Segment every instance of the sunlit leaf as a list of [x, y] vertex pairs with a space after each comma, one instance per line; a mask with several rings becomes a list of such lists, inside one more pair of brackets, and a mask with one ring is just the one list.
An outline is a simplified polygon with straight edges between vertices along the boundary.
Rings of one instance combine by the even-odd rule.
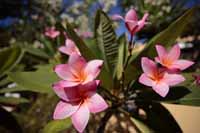
[[0, 76], [2, 76], [6, 73], [8, 72], [18, 64], [23, 56], [24, 52], [23, 51], [20, 47], [16, 46], [12, 46], [14, 47], [3, 48], [5, 49], [0, 50]]
[[117, 60], [118, 52], [118, 48], [119, 46], [116, 39], [116, 35], [112, 25], [112, 23], [107, 15], [103, 11], [99, 10], [98, 10], [96, 14], [95, 21], [95, 34], [96, 42], [98, 46], [101, 51], [101, 55], [104, 60], [104, 65], [105, 65], [107, 70], [112, 74], [114, 70]]
[[42, 132], [43, 133], [60, 133], [62, 131], [67, 130], [67, 127], [68, 129], [71, 125], [71, 123], [70, 119], [66, 119], [62, 120], [54, 120], [49, 122], [44, 128]]
[[0, 102], [1, 104], [10, 105], [15, 105], [23, 103], [28, 103], [29, 102], [28, 99], [22, 98], [23, 97], [19, 98], [9, 97], [0, 96]]
[[9, 73], [8, 75], [10, 79], [18, 85], [17, 89], [21, 87], [24, 90], [36, 92], [45, 93], [52, 93], [52, 84], [58, 80], [58, 79], [55, 73], [54, 73], [51, 64], [49, 67], [48, 65], [41, 68], [36, 71], [26, 72], [17, 72]]

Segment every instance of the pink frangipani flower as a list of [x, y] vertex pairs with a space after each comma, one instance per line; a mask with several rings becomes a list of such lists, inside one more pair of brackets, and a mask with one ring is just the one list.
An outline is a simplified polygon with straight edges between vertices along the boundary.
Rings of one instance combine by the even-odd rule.
[[181, 51], [180, 52], [180, 48], [178, 44], [176, 44], [176, 46], [175, 44], [169, 52], [165, 51], [167, 50], [162, 46], [160, 45], [156, 45], [156, 49], [158, 54], [158, 57], [155, 58], [156, 62], [160, 63], [163, 66], [168, 69], [173, 71], [174, 70], [184, 70], [194, 64], [194, 62], [187, 60], [179, 59]]
[[59, 50], [60, 52], [65, 54], [70, 55], [74, 53], [79, 54], [77, 55], [81, 55], [79, 50], [76, 46], [74, 42], [75, 41], [73, 41], [70, 39], [66, 39], [65, 42], [65, 46], [63, 46], [59, 47]]
[[145, 13], [142, 19], [140, 20], [139, 21], [135, 10], [134, 9], [130, 9], [125, 16], [125, 18], [124, 18], [121, 16], [117, 14], [113, 15], [112, 18], [114, 20], [122, 19], [124, 21], [127, 28], [131, 35], [132, 36], [137, 32], [141, 30], [144, 26], [146, 24], [146, 20], [148, 16], [148, 13]]
[[173, 86], [180, 83], [184, 81], [185, 79], [182, 75], [176, 74], [170, 74], [165, 71], [165, 69], [159, 68], [157, 67], [156, 63], [149, 59], [145, 57], [143, 57], [141, 61], [143, 71], [145, 72], [140, 76], [139, 81], [141, 83], [145, 85], [153, 88], [153, 90], [161, 96], [164, 97], [168, 94], [169, 90], [169, 86]]
[[45, 30], [45, 36], [49, 37], [53, 39], [60, 35], [60, 32], [56, 30], [55, 31], [55, 27], [47, 27]]
[[97, 113], [102, 111], [106, 109], [108, 106], [106, 102], [104, 100], [100, 95], [96, 93], [96, 89], [99, 83], [99, 82], [97, 79], [95, 82], [95, 80], [83, 85], [81, 85], [70, 88], [61, 88], [63, 87], [58, 85], [54, 86], [53, 85], [54, 90], [56, 93], [61, 99], [61, 100], [57, 105], [54, 112], [53, 118], [56, 119], [64, 119], [68, 117], [71, 117], [72, 122], [74, 126], [79, 132], [83, 132], [83, 131], [87, 125], [89, 118], [90, 111], [92, 113]]
[[63, 87], [69, 87], [76, 86], [81, 84], [85, 84], [92, 81], [97, 77], [100, 72], [101, 66], [103, 65], [103, 61], [101, 60], [92, 60], [88, 62], [81, 56], [77, 54], [74, 53], [70, 55], [69, 59], [67, 64], [60, 64], [55, 67], [54, 70], [56, 73], [62, 80], [56, 83]]

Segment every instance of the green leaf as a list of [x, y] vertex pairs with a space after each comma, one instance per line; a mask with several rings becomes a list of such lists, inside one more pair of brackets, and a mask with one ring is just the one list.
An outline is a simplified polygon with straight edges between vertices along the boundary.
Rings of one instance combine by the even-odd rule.
[[18, 46], [14, 46], [12, 47], [5, 48], [1, 50], [0, 51], [0, 77], [2, 76], [8, 72], [12, 69], [19, 63], [22, 58], [24, 53], [22, 49]]
[[146, 118], [142, 120], [146, 123], [146, 124], [156, 132], [182, 132], [181, 129], [176, 121], [169, 111], [161, 104], [159, 103], [148, 101], [136, 101], [137, 106], [144, 111], [145, 111], [146, 115]]
[[15, 105], [23, 103], [28, 103], [29, 102], [28, 99], [24, 98], [18, 98], [10, 97], [6, 97], [0, 96], [0, 102], [1, 104], [10, 105]]
[[[28, 88], [29, 89], [25, 88], [22, 87], [18, 85], [17, 86], [10, 88], [6, 88], [0, 89], [0, 93], [6, 93], [11, 92], [15, 92], [28, 91], [32, 91]], [[37, 92], [37, 91], [36, 90], [36, 92]]]
[[101, 55], [104, 60], [104, 63], [106, 68], [109, 73], [110, 71], [112, 75], [113, 74], [116, 63], [117, 62], [118, 50], [119, 45], [117, 44], [115, 31], [114, 31], [111, 20], [109, 18], [103, 11], [99, 10], [98, 10], [96, 14], [95, 21], [95, 36], [97, 44], [98, 45], [100, 50], [101, 50]]
[[57, 81], [58, 79], [55, 73], [54, 73], [51, 65], [47, 65], [42, 67], [36, 71], [30, 72], [17, 72], [9, 73], [8, 75], [9, 77], [12, 81], [17, 83], [17, 88], [21, 88], [20, 87], [24, 90], [36, 92], [45, 93], [52, 93], [52, 87], [51, 87], [53, 83]]
[[[134, 63], [137, 64], [137, 62], [140, 62], [140, 57], [144, 56], [153, 57], [156, 55], [155, 46], [156, 44], [160, 44], [164, 46], [165, 47], [169, 47], [173, 45], [174, 45], [175, 41], [189, 26], [188, 26], [191, 21], [191, 20], [194, 16], [194, 14], [197, 8], [192, 8], [184, 13], [184, 14], [171, 24], [163, 31], [158, 34], [152, 38], [146, 46], [145, 49], [136, 56], [135, 55], [131, 57], [130, 63], [134, 61], [132, 60], [135, 60]], [[134, 59], [138, 58], [137, 59], [137, 60]]]
[[139, 120], [133, 117], [131, 117], [131, 120], [140, 131], [142, 133], [153, 133], [154, 131], [146, 125], [146, 124]]
[[60, 133], [60, 132], [65, 130], [71, 126], [71, 122], [70, 119], [66, 119], [62, 120], [58, 120], [50, 121], [44, 128], [42, 132], [43, 133]]
[[26, 50], [24, 51], [30, 54], [41, 58], [48, 59], [49, 57], [50, 56], [43, 51], [43, 50], [36, 48], [35, 48], [31, 46], [28, 46], [22, 49]]
[[118, 80], [121, 79], [124, 67], [124, 62], [126, 61], [127, 57], [128, 50], [127, 46], [128, 46], [126, 41], [126, 37], [127, 36], [123, 35], [118, 39], [119, 46], [118, 53], [118, 57], [116, 67], [116, 71], [115, 69], [116, 73], [115, 71]]

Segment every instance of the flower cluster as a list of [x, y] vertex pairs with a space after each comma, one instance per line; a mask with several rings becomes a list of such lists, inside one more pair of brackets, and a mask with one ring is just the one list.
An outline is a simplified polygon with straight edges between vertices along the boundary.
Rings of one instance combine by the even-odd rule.
[[60, 64], [55, 67], [54, 70], [58, 76], [62, 79], [53, 85], [53, 88], [55, 92], [59, 97], [61, 99], [57, 105], [54, 112], [53, 118], [56, 119], [64, 119], [68, 117], [71, 117], [72, 122], [74, 126], [79, 132], [83, 132], [88, 122], [89, 118], [89, 113], [95, 113], [100, 112], [104, 110], [108, 107], [107, 103], [104, 100], [100, 95], [96, 93], [97, 86], [99, 85], [100, 81], [96, 79], [100, 72], [101, 66], [103, 65], [103, 61], [101, 60], [92, 60], [88, 62], [81, 56], [79, 51], [75, 44], [72, 40], [68, 39], [67, 39], [65, 43], [65, 46], [60, 47], [59, 50], [63, 53], [69, 55], [68, 63], [66, 64]]
[[[180, 71], [184, 70], [194, 64], [192, 61], [185, 60], [181, 59], [179, 59], [181, 51], [180, 52], [180, 48], [178, 44], [175, 44], [172, 49], [168, 52], [166, 50], [163, 46], [159, 45], [156, 45], [156, 49], [158, 54], [158, 57], [155, 58], [156, 63], [146, 57], [142, 57], [141, 62], [142, 68], [144, 72], [141, 76], [140, 75], [139, 82], [145, 85], [153, 88], [153, 90], [161, 96], [164, 97], [168, 94], [169, 90], [169, 87], [172, 86], [176, 85], [184, 81], [185, 79], [180, 73]], [[161, 67], [158, 65], [156, 64], [160, 64], [162, 66]]]

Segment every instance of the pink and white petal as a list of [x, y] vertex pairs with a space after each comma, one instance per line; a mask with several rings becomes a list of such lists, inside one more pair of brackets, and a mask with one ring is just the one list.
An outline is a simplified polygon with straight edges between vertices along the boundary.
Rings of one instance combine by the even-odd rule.
[[92, 78], [92, 80], [96, 78], [99, 74], [101, 70], [102, 64], [103, 66], [103, 61], [101, 60], [91, 60], [93, 61], [89, 61], [86, 65], [84, 69], [85, 74], [89, 76], [90, 76], [90, 81]]
[[146, 24], [146, 20], [149, 14], [147, 13], [145, 13], [143, 17], [139, 22], [138, 20], [138, 26], [136, 30], [136, 32], [140, 31], [145, 25]]
[[57, 120], [58, 119], [64, 119], [70, 116], [78, 110], [80, 104], [69, 103], [61, 101], [56, 105], [56, 107], [53, 115], [53, 119]]
[[169, 85], [169, 86], [173, 86], [178, 84], [184, 81], [185, 81], [185, 79], [182, 75], [178, 74], [170, 74], [166, 73], [164, 76], [162, 81]]
[[194, 62], [187, 60], [178, 60], [175, 62], [174, 63], [171, 67], [172, 68], [176, 68], [181, 70], [185, 70], [186, 69], [194, 64]]
[[53, 85], [55, 86], [59, 86], [61, 88], [69, 87], [73, 87], [78, 85], [81, 83], [79, 82], [70, 81], [64, 80], [60, 80], [62, 81], [59, 81]]
[[125, 21], [129, 20], [132, 21], [138, 21], [138, 19], [136, 11], [134, 9], [130, 9], [125, 16]]
[[69, 58], [68, 63], [71, 68], [71, 70], [74, 74], [78, 74], [81, 73], [81, 72], [85, 66], [86, 65], [86, 61], [83, 57], [76, 53], [72, 53]]
[[167, 56], [167, 54], [166, 50], [163, 46], [159, 45], [156, 45], [156, 52], [157, 50], [159, 60], [161, 60]]
[[79, 90], [79, 92], [86, 95], [91, 92], [96, 92], [97, 86], [99, 85], [100, 81], [101, 80], [95, 80], [91, 81], [85, 84], [81, 85], [78, 86]]
[[89, 111], [93, 113], [97, 113], [103, 111], [108, 108], [108, 105], [105, 101], [99, 94], [95, 93], [91, 93], [88, 95], [90, 95], [87, 101], [87, 105], [89, 109]]
[[72, 50], [69, 49], [65, 46], [61, 46], [60, 48], [59, 46], [59, 51], [64, 54], [69, 55], [73, 53]]
[[71, 67], [67, 64], [58, 64], [60, 65], [56, 65], [54, 69], [54, 70], [59, 77], [65, 80], [74, 81], [76, 80], [72, 72], [71, 71]]
[[55, 83], [53, 86], [53, 88], [54, 92], [58, 95], [57, 96], [61, 98], [62, 100], [66, 101], [70, 102], [68, 101], [74, 101], [72, 102], [76, 101], [79, 101], [80, 99], [80, 95], [78, 91], [77, 92], [78, 87], [77, 86], [73, 87], [65, 88], [61, 87], [59, 84]]
[[124, 18], [118, 14], [115, 14], [111, 16], [111, 19], [116, 21], [117, 20], [124, 20]]
[[159, 57], [156, 57], [154, 58], [155, 62], [156, 62], [161, 64], [161, 61]]
[[149, 75], [153, 75], [157, 70], [157, 66], [156, 66], [155, 62], [154, 62], [146, 57], [142, 57], [141, 61], [142, 67], [143, 70], [145, 74]]
[[89, 120], [89, 108], [88, 110], [87, 104], [83, 103], [84, 104], [81, 104], [78, 110], [73, 114], [71, 118], [72, 120], [72, 122], [74, 126], [76, 129], [77, 130], [82, 133], [86, 127]]
[[136, 32], [136, 28], [137, 30], [138, 25], [137, 21], [126, 20], [125, 23], [126, 26], [131, 35], [134, 35]]
[[180, 55], [180, 48], [178, 44], [176, 44], [176, 46], [175, 44], [169, 52], [167, 56], [167, 58], [171, 61], [175, 61], [179, 59]]
[[139, 82], [142, 84], [146, 85], [147, 86], [152, 86], [153, 84], [153, 80], [148, 77], [144, 72], [139, 78]]
[[160, 96], [164, 97], [168, 94], [169, 90], [169, 86], [165, 83], [164, 82], [160, 82], [156, 84], [152, 87], [154, 91], [160, 95]]

